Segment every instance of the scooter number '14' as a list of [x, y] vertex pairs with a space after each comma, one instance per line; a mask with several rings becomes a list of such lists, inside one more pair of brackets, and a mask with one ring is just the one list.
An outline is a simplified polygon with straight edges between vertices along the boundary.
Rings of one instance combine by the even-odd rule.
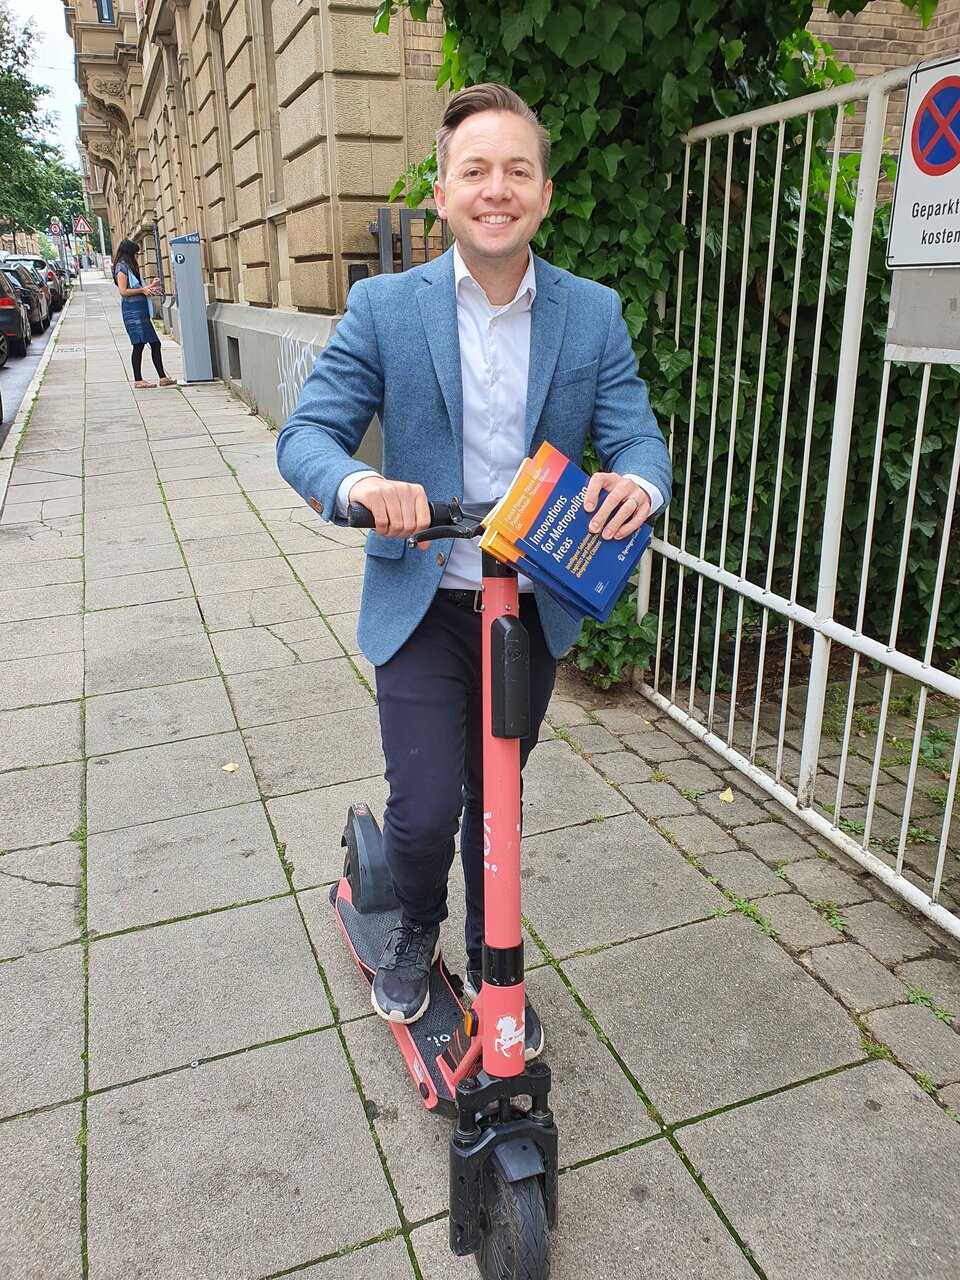
[[490, 856], [492, 845], [492, 834], [490, 822], [493, 816], [492, 812], [485, 812], [483, 816], [483, 842], [484, 868], [491, 871], [492, 874], [496, 875], [498, 869], [496, 864], [492, 864], [490, 860]]

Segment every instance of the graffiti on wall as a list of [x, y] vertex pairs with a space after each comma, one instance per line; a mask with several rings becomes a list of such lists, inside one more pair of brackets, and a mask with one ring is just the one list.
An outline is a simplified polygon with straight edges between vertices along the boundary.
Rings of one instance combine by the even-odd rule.
[[283, 422], [289, 417], [296, 405], [303, 385], [313, 368], [316, 356], [313, 344], [295, 336], [293, 332], [288, 332], [279, 337], [278, 364], [279, 382], [277, 387]]

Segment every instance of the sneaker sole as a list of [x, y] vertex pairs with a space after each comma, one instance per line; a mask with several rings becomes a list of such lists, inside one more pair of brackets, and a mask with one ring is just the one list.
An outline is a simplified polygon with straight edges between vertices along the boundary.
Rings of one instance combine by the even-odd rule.
[[383, 1019], [396, 1024], [407, 1025], [413, 1024], [423, 1016], [430, 1004], [429, 989], [422, 1005], [413, 1015], [405, 1016], [398, 1010], [386, 1012], [377, 1004], [373, 990], [371, 988], [371, 1004], [374, 1011]]
[[[375, 994], [371, 983], [371, 1004], [375, 1013], [383, 1019], [399, 1025], [409, 1025], [419, 1020], [426, 1012], [430, 1003], [429, 984], [423, 1003], [415, 1013], [409, 1016], [405, 1016], [398, 1010], [385, 1011], [376, 1003]], [[431, 968], [435, 965], [441, 952], [439, 939], [431, 963]]]

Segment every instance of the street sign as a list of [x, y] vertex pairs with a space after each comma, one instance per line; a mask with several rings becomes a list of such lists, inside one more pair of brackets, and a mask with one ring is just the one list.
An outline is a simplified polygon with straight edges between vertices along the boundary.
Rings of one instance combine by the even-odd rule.
[[960, 266], [960, 57], [918, 67], [909, 82], [886, 256], [888, 269]]
[[51, 217], [49, 225], [49, 233], [51, 237], [56, 237], [58, 238], [62, 236], [62, 225], [58, 217]]
[[92, 234], [92, 227], [83, 214], [79, 214], [76, 219], [74, 225], [74, 235], [88, 235]]

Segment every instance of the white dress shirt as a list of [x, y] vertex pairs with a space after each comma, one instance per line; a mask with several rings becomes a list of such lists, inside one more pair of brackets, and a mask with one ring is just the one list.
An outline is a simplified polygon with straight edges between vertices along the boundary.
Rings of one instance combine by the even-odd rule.
[[[525, 424], [530, 348], [531, 310], [537, 289], [532, 251], [528, 250], [528, 265], [514, 298], [504, 306], [492, 307], [482, 288], [472, 276], [455, 243], [453, 253], [463, 397], [463, 444], [464, 504], [488, 502], [501, 497], [525, 457]], [[481, 581], [481, 554], [477, 540], [454, 540], [440, 584], [442, 588], [478, 588]], [[349, 474], [339, 485], [337, 499], [338, 514], [345, 515], [350, 487], [369, 471]], [[652, 512], [662, 505], [662, 495], [656, 487], [635, 476], [630, 477], [650, 495]], [[521, 574], [519, 584], [521, 590], [532, 590], [531, 581]]]

